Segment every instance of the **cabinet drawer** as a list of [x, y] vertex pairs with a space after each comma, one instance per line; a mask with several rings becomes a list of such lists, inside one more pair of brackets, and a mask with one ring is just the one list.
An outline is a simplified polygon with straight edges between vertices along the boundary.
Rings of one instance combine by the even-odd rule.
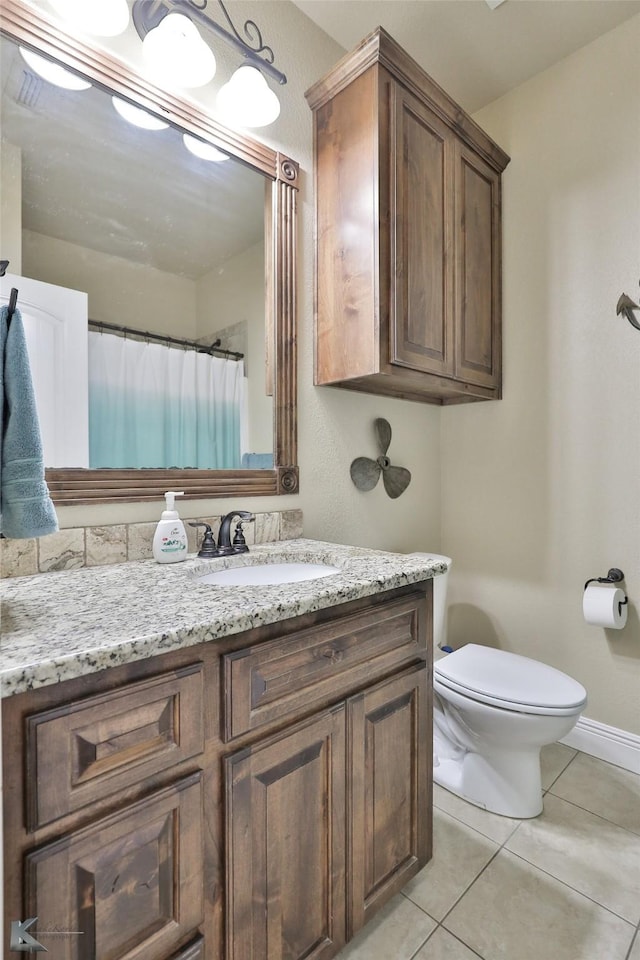
[[27, 718], [27, 826], [30, 831], [126, 788], [203, 751], [202, 711], [203, 691], [203, 668], [200, 662], [151, 679], [131, 684], [122, 689], [68, 703]]
[[426, 649], [426, 605], [423, 593], [378, 605], [320, 626], [306, 629], [283, 638], [228, 654], [224, 658], [224, 739], [228, 740], [295, 712], [299, 712], [316, 701], [335, 699], [410, 660], [424, 657]]
[[[26, 905], [28, 915], [37, 917], [44, 946], [46, 929], [76, 932], [55, 940], [55, 956], [63, 960], [98, 958], [105, 960], [165, 960], [189, 934], [195, 934], [203, 918], [202, 795], [201, 773], [194, 774], [84, 829], [65, 836], [30, 853], [25, 857]], [[197, 958], [203, 954], [181, 951], [177, 957]]]

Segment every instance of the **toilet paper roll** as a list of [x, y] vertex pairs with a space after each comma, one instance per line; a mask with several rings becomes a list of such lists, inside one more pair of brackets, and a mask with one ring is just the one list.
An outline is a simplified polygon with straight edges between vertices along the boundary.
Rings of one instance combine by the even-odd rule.
[[623, 590], [612, 584], [594, 584], [587, 585], [583, 595], [583, 614], [587, 623], [607, 628], [621, 629], [626, 625], [628, 604], [622, 605], [626, 598]]

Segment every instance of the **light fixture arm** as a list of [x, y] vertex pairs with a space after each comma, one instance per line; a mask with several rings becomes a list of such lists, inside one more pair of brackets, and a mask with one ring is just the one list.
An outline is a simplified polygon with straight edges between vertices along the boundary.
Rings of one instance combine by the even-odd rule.
[[132, 11], [132, 19], [139, 36], [142, 40], [149, 31], [155, 28], [171, 10], [183, 12], [193, 20], [201, 24], [234, 48], [254, 66], [270, 76], [283, 86], [287, 81], [287, 77], [273, 65], [274, 55], [272, 49], [263, 43], [261, 32], [253, 20], [247, 20], [244, 25], [244, 33], [250, 42], [245, 41], [237, 31], [222, 0], [217, 1], [231, 29], [231, 32], [204, 13], [208, 0], [161, 0], [134, 0]]

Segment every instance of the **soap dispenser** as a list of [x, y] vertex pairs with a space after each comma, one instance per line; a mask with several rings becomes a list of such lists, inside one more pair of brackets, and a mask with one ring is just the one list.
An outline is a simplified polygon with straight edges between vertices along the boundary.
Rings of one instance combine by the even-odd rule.
[[187, 556], [187, 535], [183, 524], [175, 507], [175, 496], [184, 496], [184, 492], [169, 491], [165, 493], [166, 509], [163, 511], [155, 532], [153, 542], [153, 556], [158, 563], [172, 563], [185, 560]]

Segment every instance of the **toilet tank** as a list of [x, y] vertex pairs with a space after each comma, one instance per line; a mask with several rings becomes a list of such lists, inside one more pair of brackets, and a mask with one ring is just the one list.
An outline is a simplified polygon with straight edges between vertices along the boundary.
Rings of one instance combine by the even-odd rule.
[[447, 572], [433, 577], [433, 620], [434, 650], [446, 644], [447, 630], [447, 598], [448, 578], [452, 561], [449, 557], [433, 553], [420, 552], [411, 554], [413, 556], [436, 560], [447, 564]]

